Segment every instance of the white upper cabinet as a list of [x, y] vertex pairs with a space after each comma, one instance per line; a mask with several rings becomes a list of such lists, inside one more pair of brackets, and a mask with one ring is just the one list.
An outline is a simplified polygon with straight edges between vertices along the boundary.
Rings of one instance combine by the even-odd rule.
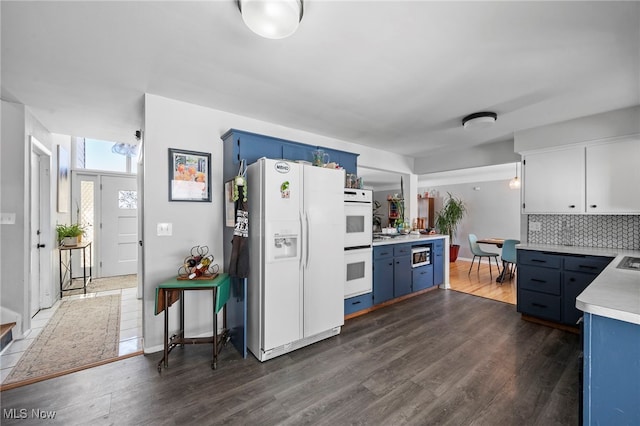
[[610, 143], [586, 147], [586, 213], [612, 214], [640, 213], [640, 137]]
[[584, 183], [585, 179], [585, 156], [584, 147], [533, 153], [524, 156], [523, 175], [524, 184], [522, 193], [523, 205], [523, 213], [527, 214], [538, 213], [584, 213], [585, 199]]
[[523, 184], [522, 197], [524, 214], [545, 213], [636, 214], [640, 213], [640, 136], [636, 136], [600, 143], [585, 144], [569, 148], [526, 153], [523, 157]]

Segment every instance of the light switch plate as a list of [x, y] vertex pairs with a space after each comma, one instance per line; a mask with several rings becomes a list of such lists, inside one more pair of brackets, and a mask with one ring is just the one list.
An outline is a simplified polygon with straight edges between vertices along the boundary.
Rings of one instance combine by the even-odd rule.
[[158, 223], [157, 226], [157, 235], [160, 236], [172, 236], [172, 223]]
[[15, 224], [16, 214], [14, 213], [6, 213], [2, 212], [1, 214], [0, 212], [0, 224]]

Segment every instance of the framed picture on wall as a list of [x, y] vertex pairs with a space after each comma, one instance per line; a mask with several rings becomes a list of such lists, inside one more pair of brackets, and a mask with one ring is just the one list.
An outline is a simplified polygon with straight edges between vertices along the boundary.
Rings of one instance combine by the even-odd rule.
[[211, 202], [211, 153], [206, 153], [169, 148], [169, 201]]

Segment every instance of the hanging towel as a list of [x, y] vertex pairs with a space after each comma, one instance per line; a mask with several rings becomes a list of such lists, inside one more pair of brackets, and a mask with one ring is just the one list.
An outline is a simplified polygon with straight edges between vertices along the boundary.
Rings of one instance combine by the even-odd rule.
[[232, 249], [229, 268], [229, 274], [231, 277], [244, 278], [248, 278], [249, 268], [249, 260], [248, 241], [249, 223], [248, 202], [245, 202], [244, 192], [247, 188], [244, 186], [238, 186], [239, 195], [235, 205], [235, 215], [236, 219], [232, 242]]

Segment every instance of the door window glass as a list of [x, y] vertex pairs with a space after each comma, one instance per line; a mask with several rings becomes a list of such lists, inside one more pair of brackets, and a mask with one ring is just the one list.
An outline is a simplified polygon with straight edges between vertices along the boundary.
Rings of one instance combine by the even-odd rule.
[[137, 209], [137, 191], [125, 190], [118, 190], [118, 205], [120, 209]]

